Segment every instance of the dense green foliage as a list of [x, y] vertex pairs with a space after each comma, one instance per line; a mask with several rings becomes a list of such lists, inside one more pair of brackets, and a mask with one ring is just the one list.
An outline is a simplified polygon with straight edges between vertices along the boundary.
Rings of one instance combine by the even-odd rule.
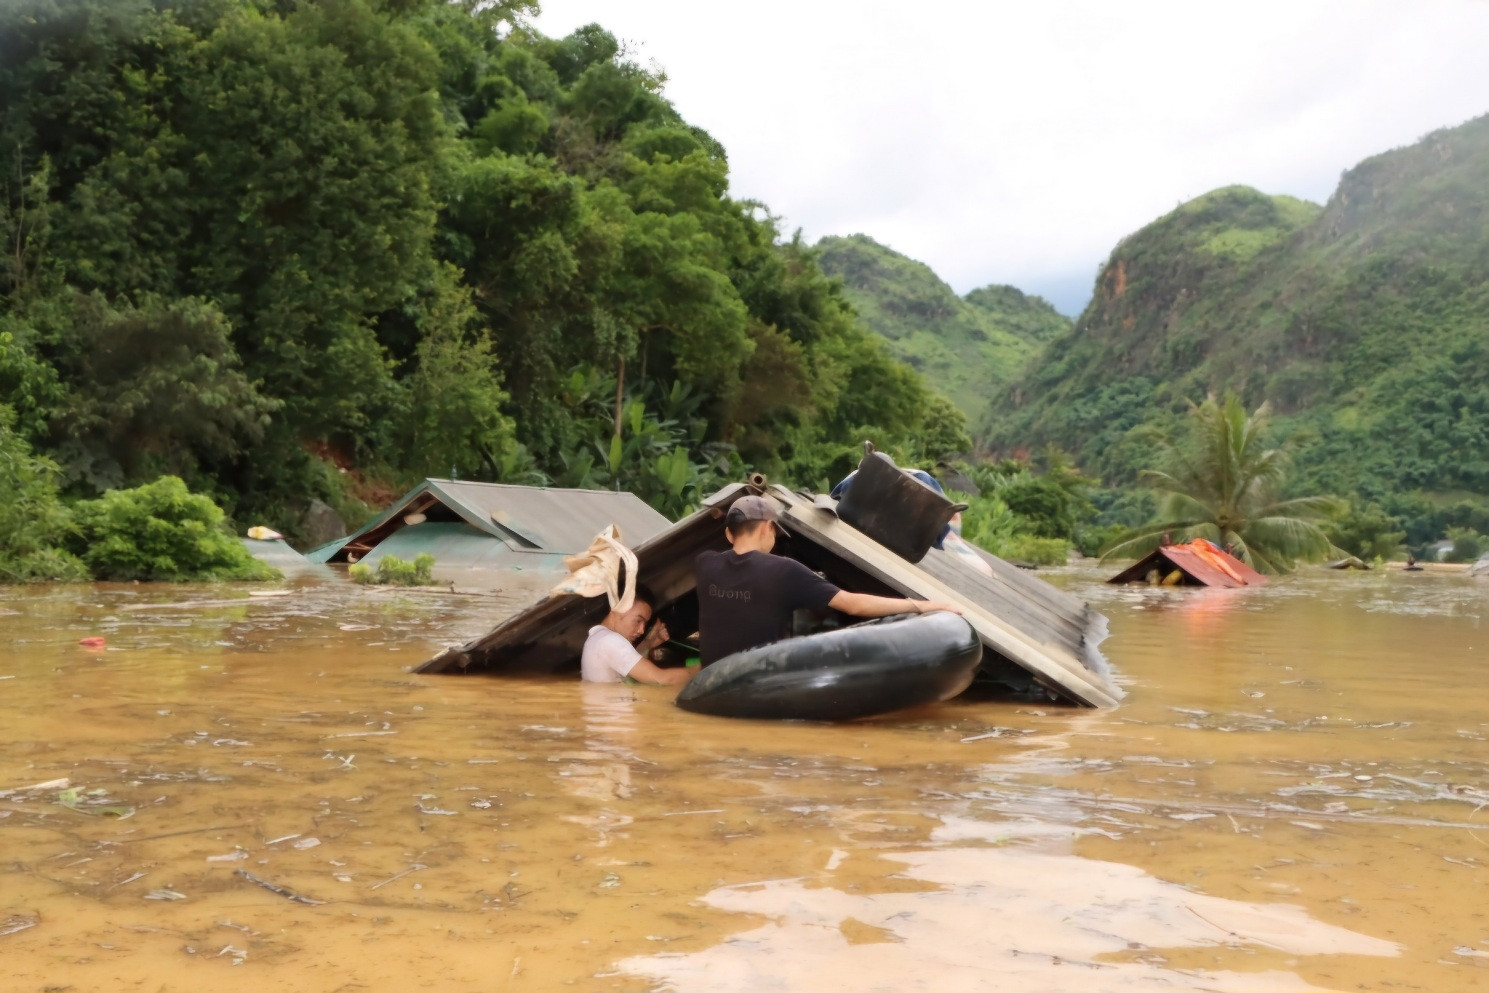
[[426, 586], [433, 583], [432, 570], [436, 560], [430, 553], [420, 553], [410, 563], [392, 555], [383, 556], [375, 569], [365, 564], [357, 563], [349, 567], [349, 576], [355, 582], [362, 584], [415, 586]]
[[273, 0], [17, 0], [0, 8], [0, 402], [16, 409], [16, 431], [61, 466], [66, 491], [79, 498], [173, 474], [224, 501], [232, 514], [294, 531], [296, 508], [313, 497], [346, 507], [348, 483], [397, 487], [423, 475], [629, 487], [671, 513], [692, 505], [705, 488], [748, 467], [813, 486], [846, 473], [864, 437], [906, 462], [927, 462], [968, 448], [962, 417], [861, 325], [810, 247], [784, 238], [763, 208], [729, 196], [727, 156], [715, 140], [681, 118], [662, 92], [662, 76], [631, 61], [616, 39], [595, 25], [554, 40], [530, 30], [526, 0], [345, 0], [285, 4]]
[[952, 400], [974, 427], [974, 441], [986, 428], [990, 398], [1004, 394], [1006, 385], [1020, 373], [1041, 344], [1067, 331], [1072, 323], [1041, 298], [1028, 296], [1010, 286], [987, 286], [960, 297], [929, 268], [861, 235], [822, 238], [817, 244], [825, 272], [842, 280], [844, 295], [871, 330], [887, 340], [890, 353], [924, 374], [938, 392]]
[[1090, 483], [1062, 452], [1052, 449], [1044, 453], [1044, 471], [1023, 460], [1006, 460], [997, 464], [962, 465], [962, 478], [973, 485], [954, 488], [955, 498], [969, 505], [962, 515], [961, 536], [1005, 559], [1033, 565], [1064, 564], [1073, 548], [1083, 554], [1094, 554], [1106, 532], [1093, 532], [1090, 523], [1097, 510], [1088, 498]]
[[1290, 464], [1289, 446], [1268, 447], [1270, 409], [1264, 404], [1250, 416], [1237, 397], [1230, 395], [1218, 402], [1213, 396], [1190, 409], [1188, 436], [1175, 439], [1153, 431], [1152, 440], [1164, 468], [1145, 470], [1142, 477], [1159, 493], [1158, 516], [1121, 536], [1105, 551], [1108, 557], [1142, 557], [1166, 539], [1178, 544], [1198, 538], [1207, 539], [1260, 571], [1274, 574], [1288, 571], [1300, 560], [1317, 561], [1336, 551], [1323, 527], [1346, 508], [1333, 497], [1310, 496], [1279, 499]]
[[1384, 537], [1401, 530], [1412, 548], [1442, 536], [1449, 527], [1475, 528], [1489, 492], [1489, 263], [1489, 118], [1481, 118], [1363, 162], [1347, 173], [1325, 208], [1238, 187], [1219, 190], [1188, 203], [1118, 244], [1100, 275], [1094, 300], [1070, 332], [1052, 341], [1008, 395], [1012, 408], [995, 417], [994, 440], [1003, 451], [1056, 442], [1110, 484], [1130, 484], [1152, 457], [1138, 426], [1177, 429], [1190, 402], [1209, 393], [1234, 392], [1250, 407], [1271, 403], [1279, 431], [1297, 439], [1291, 493], [1332, 492], [1387, 515], [1377, 543], [1353, 546], [1366, 551], [1395, 545]]
[[75, 547], [95, 578], [107, 580], [209, 581], [273, 579], [278, 571], [253, 558], [243, 544], [225, 526], [223, 511], [206, 496], [191, 493], [180, 478], [166, 475], [152, 483], [128, 490], [109, 490], [100, 499], [80, 502], [73, 508], [78, 524]]
[[65, 550], [66, 541], [74, 531], [71, 516], [60, 500], [57, 483], [58, 469], [53, 462], [33, 455], [29, 445], [13, 430], [14, 414], [8, 407], [0, 406], [0, 583], [15, 583], [53, 581], [75, 581], [87, 578], [87, 571], [82, 562]]

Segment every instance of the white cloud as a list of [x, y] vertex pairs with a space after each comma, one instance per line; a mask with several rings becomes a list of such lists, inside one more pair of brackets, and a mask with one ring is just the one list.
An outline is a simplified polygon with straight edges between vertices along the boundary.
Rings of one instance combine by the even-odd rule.
[[1269, 0], [1223, 5], [1174, 0], [953, 3], [931, 0], [915, 5], [817, 0], [699, 3], [695, 0], [545, 0], [537, 28], [555, 36], [594, 20], [633, 45], [641, 61], [654, 58], [669, 74], [667, 93], [687, 120], [713, 132], [730, 154], [733, 195], [758, 199], [809, 238], [862, 231], [930, 265], [961, 292], [993, 281], [1038, 288], [1090, 277], [1116, 241], [1187, 199], [1232, 182], [1322, 201], [1343, 171], [1363, 158], [1489, 111], [1489, 74], [1481, 70], [1489, 42], [1489, 4], [1480, 0]]

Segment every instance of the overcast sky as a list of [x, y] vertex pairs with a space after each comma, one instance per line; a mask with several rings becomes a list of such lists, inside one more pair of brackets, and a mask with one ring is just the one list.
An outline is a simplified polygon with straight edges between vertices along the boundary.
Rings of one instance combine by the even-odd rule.
[[808, 239], [861, 232], [929, 265], [961, 294], [987, 283], [1011, 283], [1074, 315], [1088, 298], [1096, 271], [1118, 240], [1192, 197], [1232, 183], [1324, 202], [1344, 170], [1366, 157], [1489, 112], [1489, 0], [1257, 0], [1235, 5], [1191, 0], [1051, 0], [891, 3], [874, 0], [543, 0], [537, 28], [554, 37], [596, 21], [628, 44], [638, 62], [658, 64], [668, 75], [666, 93], [687, 120], [713, 133], [730, 154], [732, 195], [764, 201], [788, 232], [800, 227]]

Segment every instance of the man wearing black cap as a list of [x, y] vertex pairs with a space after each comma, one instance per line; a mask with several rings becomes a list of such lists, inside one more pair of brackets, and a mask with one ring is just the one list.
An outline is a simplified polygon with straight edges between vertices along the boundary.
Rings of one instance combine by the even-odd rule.
[[700, 657], [705, 666], [725, 656], [789, 636], [792, 613], [797, 609], [820, 611], [829, 608], [858, 617], [869, 618], [909, 612], [921, 613], [939, 610], [962, 611], [953, 604], [886, 597], [844, 591], [795, 560], [771, 554], [780, 525], [774, 504], [762, 496], [746, 495], [735, 500], [725, 517], [725, 533], [732, 550], [700, 553], [695, 563], [699, 609]]

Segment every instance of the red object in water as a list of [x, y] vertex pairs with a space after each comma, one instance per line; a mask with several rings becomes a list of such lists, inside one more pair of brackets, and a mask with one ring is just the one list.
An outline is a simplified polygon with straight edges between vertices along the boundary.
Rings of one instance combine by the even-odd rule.
[[106, 639], [102, 636], [92, 636], [83, 638], [79, 641], [79, 645], [91, 649], [103, 649], [106, 645]]

